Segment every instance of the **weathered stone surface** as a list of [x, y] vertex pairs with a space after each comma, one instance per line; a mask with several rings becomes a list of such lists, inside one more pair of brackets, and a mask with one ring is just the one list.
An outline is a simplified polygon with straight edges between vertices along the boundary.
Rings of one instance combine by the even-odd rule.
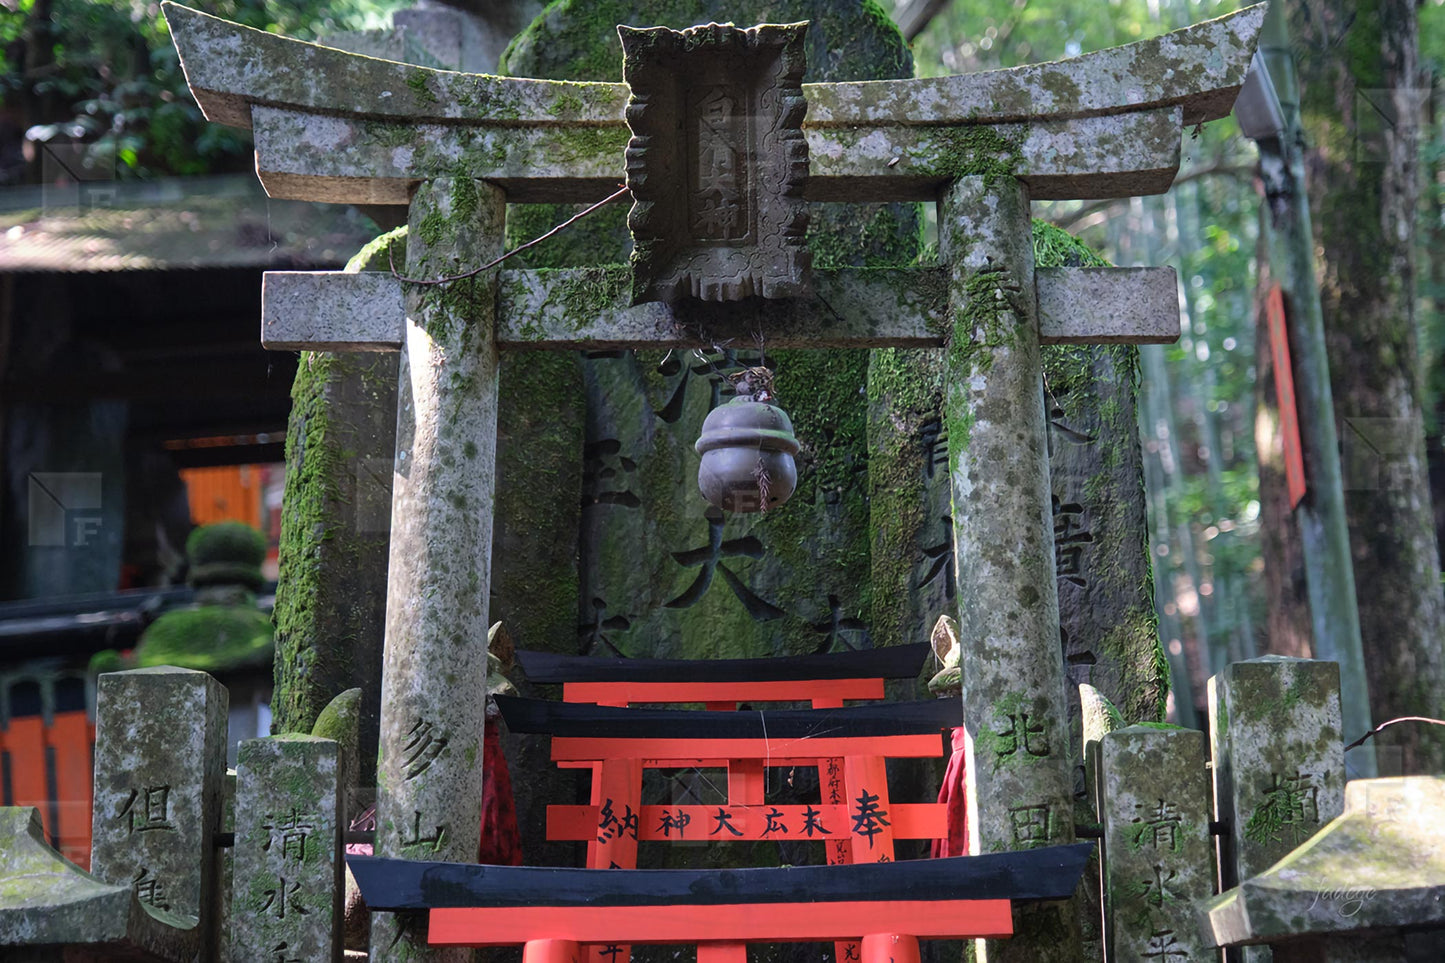
[[[273, 196], [365, 203], [404, 204], [412, 182], [459, 171], [500, 183], [514, 200], [589, 201], [611, 193], [606, 180], [621, 173], [617, 154], [626, 86], [515, 80], [392, 64], [274, 37], [169, 4], [165, 7], [195, 95], [213, 121], [255, 128], [259, 175]], [[823, 162], [808, 195], [814, 199], [889, 200], [925, 198], [942, 180], [1007, 164], [1028, 181], [1036, 197], [1100, 197], [1165, 190], [1177, 166], [1179, 128], [1227, 113], [1245, 73], [1263, 8], [1253, 8], [1160, 38], [1089, 54], [1066, 62], [947, 78], [804, 86], [815, 128], [828, 128], [821, 143], [810, 137], [809, 148], [846, 166], [832, 188]]]
[[270, 958], [334, 961], [341, 958], [342, 857], [341, 762], [338, 742], [299, 734], [244, 740], [239, 749], [229, 951], [232, 963], [249, 963]]
[[[374, 60], [245, 28], [168, 2], [164, 10], [190, 83], [208, 119], [236, 126], [249, 127], [248, 104], [289, 104], [331, 112], [387, 117], [525, 126], [566, 124], [622, 125], [627, 90], [619, 83], [568, 84], [449, 72]], [[1187, 126], [1225, 116], [1244, 80], [1264, 13], [1262, 4], [1162, 36], [1053, 63], [941, 78], [803, 85], [809, 104], [808, 126], [874, 126], [894, 123], [901, 117], [914, 124], [1006, 123], [1029, 117], [1066, 118], [1179, 106]]]
[[[1162, 722], [1170, 680], [1158, 634], [1150, 574], [1150, 559], [1142, 458], [1137, 429], [1137, 354], [1131, 345], [1071, 346], [1047, 347], [1043, 353], [1049, 422], [1055, 572], [1060, 600], [1062, 645], [1071, 694], [1082, 682], [1092, 685], [1117, 705], [1128, 722]], [[1078, 738], [1078, 705], [1070, 698], [1071, 732]], [[1168, 314], [1177, 311], [1172, 285], [1166, 302]]]
[[[1312, 839], [1269, 867], [1212, 900], [1207, 906], [1204, 930], [1211, 946], [1283, 942], [1330, 934], [1342, 935], [1408, 927], [1445, 926], [1445, 776], [1414, 776], [1352, 781], [1346, 786], [1344, 812], [1324, 826]], [[1359, 959], [1403, 959], [1399, 953], [1393, 957], [1374, 955]], [[1275, 949], [1275, 960], [1282, 959], [1281, 949]]]
[[[1121, 344], [1063, 344], [1048, 346], [1042, 353], [1048, 412], [1055, 570], [1060, 601], [1060, 637], [1068, 679], [1071, 739], [1079, 746], [1081, 706], [1074, 693], [1094, 692], [1109, 705], [1119, 705], [1119, 723], [1162, 721], [1169, 680], [1158, 636], [1150, 578], [1150, 556], [1137, 407], [1138, 358], [1133, 346]], [[1045, 305], [1057, 314], [1085, 315], [1107, 332], [1110, 318], [1128, 317], [1133, 324], [1146, 328], [1152, 315], [1159, 330], [1177, 338], [1179, 326], [1177, 295], [1171, 269], [1113, 269], [1080, 242], [1053, 226], [1034, 223], [1035, 257], [1059, 283], [1038, 285], [1042, 330]], [[1107, 285], [1104, 278], [1130, 278], [1132, 285]], [[1086, 780], [1089, 763], [1088, 736], [1084, 736]]]
[[208, 120], [233, 126], [251, 127], [251, 104], [287, 104], [326, 111], [423, 121], [444, 119], [521, 126], [550, 126], [565, 124], [622, 126], [627, 90], [622, 84], [553, 83], [434, 69], [369, 58], [248, 28], [168, 2], [163, 9], [189, 82]]
[[[280, 566], [274, 614], [276, 625], [275, 689], [272, 701], [274, 732], [309, 733], [330, 701], [343, 691], [360, 687], [358, 767], [348, 779], [369, 786], [374, 782], [381, 694], [380, 689], [398, 364], [397, 356], [336, 351], [306, 355], [298, 367], [288, 425], [286, 490], [283, 497]], [[387, 296], [365, 280], [379, 275], [358, 273], [387, 265], [387, 246], [395, 240], [398, 258], [404, 262], [404, 239], [393, 234], [370, 244], [351, 260], [345, 273], [314, 275], [324, 287], [319, 294], [293, 288], [262, 299], [326, 322], [330, 287], [355, 282], [367, 291], [360, 302], [341, 300], [360, 322]], [[399, 288], [392, 288], [398, 333], [405, 319]]]
[[1111, 958], [1122, 963], [1145, 963], [1162, 958], [1207, 959], [1210, 945], [1201, 940], [1196, 923], [1196, 902], [1210, 897], [1214, 892], [1213, 840], [1209, 832], [1210, 794], [1203, 732], [1185, 729], [1130, 726], [1101, 736], [1099, 803], [1104, 834], [1102, 842], [1107, 945], [1111, 947]]
[[622, 348], [710, 348], [716, 344], [753, 342], [760, 333], [770, 347], [860, 347], [893, 343], [940, 343], [939, 325], [945, 304], [943, 278], [938, 270], [875, 269], [813, 272], [814, 285], [819, 297], [758, 304], [743, 310], [691, 301], [627, 305], [629, 273], [623, 265], [529, 272], [502, 272], [498, 341], [503, 349], [553, 349], [573, 346], [595, 351]]
[[[497, 423], [498, 357], [494, 342], [495, 277], [494, 273], [443, 286], [414, 287], [407, 291], [407, 334], [400, 368], [378, 772], [376, 851], [378, 855], [473, 862], [479, 849], [488, 618]], [[407, 271], [415, 277], [451, 274], [500, 254], [504, 212], [501, 191], [486, 183], [460, 178], [431, 181], [414, 196], [410, 211]], [[468, 949], [428, 949], [423, 933], [396, 917], [382, 916], [372, 922], [373, 960], [467, 960]]]
[[[944, 614], [955, 612], [956, 591], [951, 496], [947, 467], [947, 440], [942, 411], [944, 352], [936, 348], [884, 347], [870, 353], [867, 387], [872, 606], [873, 634], [879, 645], [903, 644], [926, 636], [937, 640], [937, 627]], [[944, 670], [952, 673], [951, 692], [958, 691], [959, 655], [956, 647]], [[940, 286], [944, 308], [936, 317], [941, 323], [946, 317], [946, 283]], [[947, 685], [947, 680], [937, 679], [929, 684]]]
[[1070, 120], [1046, 120], [988, 126], [926, 127], [898, 125], [846, 128], [816, 128], [806, 131], [812, 167], [805, 196], [812, 200], [931, 200], [950, 177], [1007, 166], [1029, 186], [1032, 199], [1079, 199], [1163, 193], [1171, 185], [1180, 161], [1180, 109], [1164, 109]]
[[801, 95], [807, 23], [762, 25], [746, 29], [714, 23], [685, 29], [619, 27], [624, 57], [624, 80], [631, 88], [626, 118], [632, 134], [626, 153], [627, 184], [635, 201], [628, 222], [633, 235], [634, 300], [674, 302], [685, 297], [724, 303], [757, 296], [768, 298], [802, 297], [809, 293], [812, 256], [805, 239], [809, 214], [801, 195], [808, 177], [808, 148], [800, 127], [807, 106]]
[[1081, 708], [1082, 736], [1082, 757], [1084, 764], [1090, 808], [1095, 819], [1101, 819], [1100, 803], [1103, 790], [1100, 769], [1100, 754], [1103, 737], [1108, 734], [1124, 727], [1126, 723], [1119, 711], [1108, 698], [1090, 684], [1079, 684], [1078, 689]]
[[901, 117], [914, 124], [1005, 122], [1031, 117], [1077, 118], [1094, 114], [1180, 106], [1186, 126], [1227, 115], [1246, 76], [1266, 7], [1257, 5], [1151, 39], [1082, 55], [1068, 60], [986, 72], [902, 82], [868, 82], [805, 86], [811, 126], [885, 125]]
[[375, 204], [404, 204], [416, 183], [461, 169], [502, 186], [514, 202], [550, 201], [599, 201], [617, 190], [624, 177], [623, 154], [628, 138], [626, 127], [474, 126], [313, 114], [303, 109], [259, 106], [252, 108], [252, 129], [257, 152], [257, 175], [270, 197]]
[[[1176, 271], [1171, 267], [1040, 267], [1037, 277], [1040, 340], [1042, 344], [1161, 344], [1177, 342], [1180, 332]], [[1115, 378], [1130, 379], [1129, 372], [1115, 372]]]
[[[741, 314], [726, 307], [693, 302], [628, 305], [629, 271], [623, 264], [534, 271], [504, 270], [500, 275], [496, 342], [500, 350], [532, 350], [648, 348], [701, 348], [762, 335], [773, 347], [913, 347], [942, 345], [946, 329], [946, 281], [944, 268], [875, 268], [813, 272], [818, 298], [761, 304]], [[262, 343], [271, 350], [392, 351], [400, 348], [404, 316], [401, 305], [404, 283], [387, 272], [267, 272], [263, 289]], [[1179, 337], [1179, 320], [1172, 268], [1042, 268], [1036, 276], [1041, 344], [1108, 343], [1170, 343]]]
[[[380, 120], [309, 113], [303, 110], [257, 105], [252, 114], [260, 180], [273, 198], [402, 205], [417, 182], [464, 168], [505, 188], [512, 202], [545, 201], [596, 202], [614, 192], [623, 174], [622, 151], [627, 131], [613, 127], [489, 127]], [[1080, 199], [1162, 193], [1169, 187], [1179, 166], [1181, 115], [1176, 107], [1081, 119], [964, 127], [881, 127], [807, 130], [805, 140], [813, 164], [801, 196], [814, 201], [881, 201], [932, 200], [948, 177], [1006, 164], [1029, 185], [1034, 199]], [[642, 200], [655, 211], [659, 201], [645, 190]]]
[[228, 702], [226, 690], [206, 673], [165, 666], [103, 674], [98, 682], [92, 833], [92, 873], [104, 882], [129, 887], [141, 902], [172, 915], [201, 920], [201, 938], [208, 943], [212, 938], [219, 883], [213, 837], [220, 823]]
[[0, 808], [0, 920], [0, 956], [18, 961], [71, 959], [59, 944], [126, 959], [191, 960], [198, 950], [196, 922], [162, 912], [149, 913], [137, 900], [131, 886], [104, 884], [58, 854], [47, 844], [38, 811], [31, 807]]
[[[1220, 876], [1226, 888], [1259, 874], [1303, 843], [1343, 810], [1345, 777], [1342, 743], [1339, 669], [1335, 663], [1269, 656], [1232, 664], [1209, 681], [1208, 696], [1216, 817], [1228, 830], [1219, 838]], [[1267, 951], [1248, 950], [1245, 959], [1267, 959]]]
[[[1049, 479], [1034, 287], [1034, 264], [1027, 190], [1012, 178], [967, 177], [953, 184], [940, 203], [941, 256], [951, 268], [950, 307], [957, 320], [944, 368], [945, 413], [956, 553], [964, 723], [969, 735], [968, 781], [970, 850], [974, 852], [998, 852], [1074, 841], [1073, 764], [1070, 756], [1052, 539], [1049, 525]], [[1071, 960], [1079, 958], [1077, 919], [1071, 907], [1054, 905], [1017, 910], [1015, 938], [983, 944], [988, 960]]]
[[338, 778], [343, 792], [343, 813], [349, 815], [351, 811], [346, 806], [347, 794], [358, 786], [358, 774], [361, 770], [360, 747], [364, 694], [363, 689], [358, 687], [346, 690], [330, 701], [317, 717], [310, 734], [315, 737], [334, 741], [338, 744], [339, 772]]
[[[1075, 791], [1086, 790], [1095, 761], [1090, 760], [1089, 714], [1107, 711], [1109, 724], [1161, 721], [1169, 679], [1156, 629], [1141, 450], [1137, 424], [1138, 353], [1130, 344], [1087, 345], [1062, 343], [1043, 348], [1042, 357], [1049, 424], [1049, 450], [1055, 570], [1060, 602], [1060, 639], [1067, 674], [1071, 740], [1077, 748], [1082, 740], [1085, 774]], [[1034, 222], [1041, 332], [1053, 326], [1044, 313], [1109, 330], [1108, 319], [1124, 317], [1144, 328], [1155, 318], [1156, 330], [1172, 339], [1179, 334], [1179, 311], [1172, 269], [1113, 269], [1081, 243], [1053, 226]], [[1079, 705], [1085, 693], [1094, 693], [1095, 706]], [[1129, 279], [1130, 284], [1107, 285], [1103, 278]]]
[[405, 319], [401, 282], [385, 270], [360, 273], [327, 271], [323, 272], [267, 272], [263, 277], [261, 342], [268, 350], [303, 350], [323, 347], [330, 351], [399, 350]]

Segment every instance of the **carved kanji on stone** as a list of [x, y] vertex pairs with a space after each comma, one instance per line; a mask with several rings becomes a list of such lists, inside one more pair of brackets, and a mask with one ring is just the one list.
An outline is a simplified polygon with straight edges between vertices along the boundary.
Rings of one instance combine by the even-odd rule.
[[626, 120], [633, 134], [626, 151], [628, 183], [635, 202], [628, 221], [634, 237], [634, 301], [675, 301], [688, 296], [708, 301], [795, 297], [810, 293], [811, 254], [806, 244], [807, 208], [802, 196], [808, 170], [808, 148], [801, 126], [807, 105], [802, 93], [804, 23], [743, 28], [716, 23], [684, 29], [618, 27], [624, 50], [624, 78], [631, 88]]

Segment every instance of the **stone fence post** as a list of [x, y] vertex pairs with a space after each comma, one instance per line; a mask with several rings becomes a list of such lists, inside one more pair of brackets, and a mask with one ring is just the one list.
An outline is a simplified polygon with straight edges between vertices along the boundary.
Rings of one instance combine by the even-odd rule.
[[1118, 963], [1151, 963], [1158, 960], [1206, 960], [1215, 954], [1205, 942], [1196, 920], [1196, 906], [1213, 895], [1215, 882], [1213, 844], [1209, 826], [1211, 811], [1204, 734], [1196, 730], [1135, 725], [1104, 734], [1098, 743], [1099, 804], [1103, 835], [1101, 843], [1104, 878], [1105, 942], [1109, 960]]
[[339, 961], [342, 957], [341, 928], [344, 811], [338, 742], [304, 735], [285, 735], [243, 741], [238, 754], [230, 946], [231, 963], [251, 963], [258, 960]]
[[199, 922], [203, 962], [215, 959], [220, 883], [214, 837], [220, 828], [229, 696], [223, 686], [205, 672], [162, 666], [100, 675], [97, 697], [91, 873], [105, 882], [130, 886], [142, 904]]
[[[1230, 888], [1270, 867], [1343, 811], [1345, 782], [1339, 668], [1337, 663], [1273, 656], [1233, 663], [1209, 681], [1208, 697], [1212, 747], [1215, 813], [1222, 829], [1218, 840], [1220, 891]], [[1229, 951], [1230, 958], [1256, 962], [1270, 959], [1268, 947], [1247, 947]]]

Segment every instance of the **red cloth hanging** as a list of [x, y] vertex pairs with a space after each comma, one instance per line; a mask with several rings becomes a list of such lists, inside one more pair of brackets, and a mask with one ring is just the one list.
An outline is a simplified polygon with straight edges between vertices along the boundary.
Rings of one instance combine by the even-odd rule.
[[965, 759], [965, 730], [961, 727], [952, 729], [952, 752], [944, 774], [937, 801], [946, 806], [947, 818], [947, 834], [945, 838], [933, 840], [931, 854], [934, 858], [968, 855], [968, 842]]
[[483, 761], [484, 775], [481, 816], [481, 841], [479, 859], [482, 864], [519, 866], [523, 864], [522, 850], [510, 775], [501, 743], [499, 726], [489, 723], [485, 728]]

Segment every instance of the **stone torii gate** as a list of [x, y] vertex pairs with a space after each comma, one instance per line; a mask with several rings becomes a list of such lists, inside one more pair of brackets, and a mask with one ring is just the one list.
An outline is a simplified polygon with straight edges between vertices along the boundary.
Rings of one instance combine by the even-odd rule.
[[[808, 201], [937, 201], [942, 265], [933, 268], [815, 271], [812, 297], [734, 303], [632, 303], [627, 265], [548, 271], [496, 270], [444, 285], [410, 285], [391, 273], [268, 273], [261, 338], [269, 349], [402, 351], [385, 644], [376, 852], [388, 856], [471, 862], [478, 849], [498, 375], [501, 352], [585, 348], [690, 348], [761, 335], [771, 347], [943, 347], [962, 653], [963, 714], [969, 733], [970, 846], [980, 854], [1073, 841], [1073, 785], [1061, 653], [1039, 344], [1048, 343], [1162, 343], [1179, 336], [1175, 275], [1169, 268], [1034, 269], [1029, 201], [1119, 197], [1164, 192], [1178, 171], [1181, 131], [1227, 114], [1244, 79], [1264, 13], [1261, 5], [1164, 36], [1055, 63], [934, 79], [803, 85], [809, 169], [803, 196]], [[430, 279], [467, 271], [501, 255], [506, 203], [600, 201], [623, 182], [629, 88], [623, 84], [554, 82], [449, 72], [381, 61], [266, 34], [166, 2], [164, 9], [191, 88], [209, 120], [253, 130], [259, 177], [271, 197], [409, 206], [405, 276]], [[1020, 919], [1015, 940], [988, 944], [988, 959], [1077, 959], [1068, 910], [1045, 906]], [[373, 928], [373, 959], [451, 958], [387, 917]]]

